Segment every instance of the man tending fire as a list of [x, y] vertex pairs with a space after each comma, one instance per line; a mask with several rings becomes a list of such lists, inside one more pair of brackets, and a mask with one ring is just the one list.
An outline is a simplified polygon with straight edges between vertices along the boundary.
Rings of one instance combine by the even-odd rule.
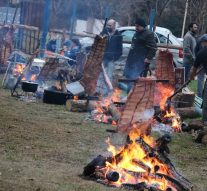
[[[206, 75], [207, 73], [207, 56], [206, 58], [207, 52], [207, 38], [205, 35], [201, 40], [201, 44], [203, 47], [204, 48], [200, 50], [197, 55], [193, 67], [191, 71], [191, 75], [190, 78], [193, 79], [195, 78], [196, 72], [199, 67], [203, 67], [205, 71]], [[207, 125], [207, 81], [206, 81], [204, 86], [203, 95], [203, 105], [202, 118], [204, 125]]]
[[[106, 24], [106, 26], [101, 33], [102, 36], [106, 36], [107, 40], [103, 58], [102, 73], [100, 74], [97, 86], [97, 92], [107, 95], [112, 86], [113, 82], [113, 74], [115, 61], [116, 61], [121, 57], [122, 53], [122, 48], [123, 50], [122, 43], [122, 36], [118, 30], [116, 30], [116, 22], [114, 19], [110, 19]], [[105, 84], [107, 85], [104, 85], [104, 81], [105, 82], [106, 82]], [[110, 85], [111, 87], [107, 87]], [[107, 81], [109, 82], [107, 83], [106, 80]]]
[[126, 65], [124, 71], [124, 76], [128, 79], [135, 79], [140, 76], [143, 73], [144, 76], [148, 75], [146, 74], [153, 57], [155, 56], [156, 50], [156, 44], [153, 32], [149, 31], [146, 27], [147, 26], [144, 20], [142, 19], [137, 19], [135, 23], [136, 31], [136, 32], [133, 37], [132, 42], [131, 48], [127, 58]]

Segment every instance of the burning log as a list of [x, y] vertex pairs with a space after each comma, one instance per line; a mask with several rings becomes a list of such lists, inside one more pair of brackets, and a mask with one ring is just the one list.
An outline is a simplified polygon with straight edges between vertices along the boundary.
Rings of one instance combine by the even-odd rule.
[[88, 108], [88, 100], [67, 100], [66, 103], [66, 108], [68, 111], [75, 112], [86, 112]]
[[[183, 188], [183, 190], [181, 189], [180, 191], [191, 191], [193, 186], [192, 185], [191, 183], [177, 172], [174, 166], [171, 162], [166, 156], [159, 153], [153, 148], [146, 143], [142, 138], [139, 138], [135, 141], [137, 142], [142, 146], [148, 155], [149, 157], [153, 157], [155, 158], [163, 164], [167, 164], [169, 168], [169, 174], [171, 174], [174, 180], [179, 182], [179, 184], [181, 184]], [[164, 175], [162, 176], [166, 176], [168, 175]], [[158, 174], [158, 172], [155, 173]]]
[[[167, 144], [171, 141], [171, 137], [165, 135], [160, 138], [155, 142], [145, 135], [141, 135], [141, 134], [136, 128], [132, 128], [128, 136], [126, 145], [118, 150], [112, 145], [108, 142], [109, 146], [108, 151], [113, 152], [113, 157], [106, 159], [100, 166], [96, 166], [95, 171], [92, 167], [93, 176], [99, 179], [98, 182], [106, 185], [119, 187], [122, 186], [126, 186], [141, 191], [192, 191], [192, 184], [177, 172], [175, 168], [171, 162], [165, 154], [169, 152], [165, 148]], [[160, 147], [164, 147], [165, 149], [160, 149]]]
[[136, 159], [134, 159], [133, 158], [132, 163], [142, 168], [147, 172], [150, 173], [151, 170], [150, 167], [143, 163], [143, 162]]
[[106, 162], [111, 160], [109, 159], [111, 158], [104, 157], [101, 155], [99, 155], [91, 161], [88, 165], [84, 167], [83, 175], [86, 176], [94, 176], [95, 171], [97, 167], [102, 168], [100, 167], [104, 167], [106, 166]]
[[109, 171], [106, 175], [106, 177], [109, 181], [116, 182], [119, 180], [119, 176], [120, 177], [118, 172], [114, 171]]

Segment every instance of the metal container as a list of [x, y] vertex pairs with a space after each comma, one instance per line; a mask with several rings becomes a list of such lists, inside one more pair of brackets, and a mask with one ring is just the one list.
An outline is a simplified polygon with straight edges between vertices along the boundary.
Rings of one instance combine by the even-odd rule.
[[37, 91], [38, 85], [38, 83], [31, 82], [29, 81], [22, 81], [21, 84], [22, 90], [25, 92], [33, 92], [33, 93]]

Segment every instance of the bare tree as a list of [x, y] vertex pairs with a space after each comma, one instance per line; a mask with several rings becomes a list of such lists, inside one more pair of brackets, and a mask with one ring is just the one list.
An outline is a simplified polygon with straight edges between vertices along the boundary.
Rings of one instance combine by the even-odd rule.
[[205, 0], [191, 0], [189, 4], [188, 21], [189, 22], [197, 22], [199, 27], [199, 32], [201, 33], [205, 33], [207, 28], [206, 25], [207, 27], [207, 11], [206, 13], [207, 7], [207, 1]]

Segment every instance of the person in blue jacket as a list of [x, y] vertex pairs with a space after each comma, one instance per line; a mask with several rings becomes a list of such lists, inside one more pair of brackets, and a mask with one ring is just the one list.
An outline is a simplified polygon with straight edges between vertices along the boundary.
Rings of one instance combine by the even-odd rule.
[[67, 58], [73, 59], [69, 61], [70, 66], [71, 65], [75, 64], [76, 58], [77, 53], [80, 52], [81, 48], [81, 45], [79, 39], [75, 38], [74, 37], [71, 41], [71, 46], [69, 50], [65, 52], [64, 56], [69, 57]]

